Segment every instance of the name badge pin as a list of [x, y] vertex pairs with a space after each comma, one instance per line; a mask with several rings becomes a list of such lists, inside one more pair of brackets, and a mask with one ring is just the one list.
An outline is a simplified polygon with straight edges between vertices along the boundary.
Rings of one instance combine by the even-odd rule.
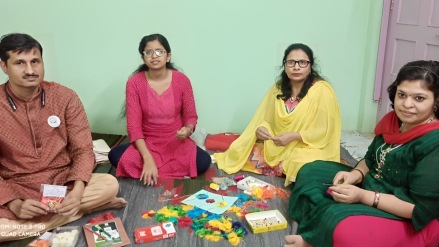
[[48, 123], [50, 127], [55, 128], [59, 127], [61, 123], [60, 118], [57, 116], [53, 116], [55, 115], [51, 116], [48, 119]]

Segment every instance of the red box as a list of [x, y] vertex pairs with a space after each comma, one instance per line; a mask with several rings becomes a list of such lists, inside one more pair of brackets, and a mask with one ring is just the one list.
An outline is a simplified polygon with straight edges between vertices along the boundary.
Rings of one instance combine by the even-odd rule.
[[167, 222], [157, 225], [139, 228], [135, 229], [134, 232], [135, 243], [138, 244], [160, 240], [169, 238], [174, 237], [176, 236], [176, 232], [173, 223], [169, 222]]
[[206, 149], [213, 151], [217, 151], [224, 152], [228, 149], [232, 142], [236, 140], [241, 135], [233, 133], [225, 132], [226, 133], [221, 133], [207, 136], [205, 141], [205, 145]]

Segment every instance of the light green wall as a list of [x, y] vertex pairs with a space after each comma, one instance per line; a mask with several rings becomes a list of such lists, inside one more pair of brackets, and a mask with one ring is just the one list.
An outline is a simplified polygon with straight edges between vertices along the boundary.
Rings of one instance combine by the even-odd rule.
[[[206, 1], [202, 0], [138, 0], [122, 1], [100, 0], [90, 1], [82, 0], [70, 1], [42, 0], [36, 1], [14, 0], [0, 0], [2, 12], [0, 23], [0, 34], [15, 32], [27, 32], [43, 44], [47, 80], [59, 82], [76, 90], [86, 109], [93, 132], [125, 133], [125, 121], [119, 118], [127, 78], [141, 62], [137, 50], [138, 42], [145, 35], [157, 32], [167, 36], [172, 48], [172, 59], [191, 80], [194, 89], [199, 117], [198, 125], [211, 133], [226, 131], [243, 131], [267, 89], [273, 84], [278, 73], [284, 49], [291, 43], [300, 42], [307, 44], [314, 50], [322, 73], [334, 87], [341, 109], [343, 130], [356, 130], [362, 132], [371, 132], [375, 123], [376, 107], [372, 100], [375, 68], [383, 0], [273, 0], [269, 1], [239, 0]], [[1, 74], [0, 80], [5, 82], [6, 76]]]

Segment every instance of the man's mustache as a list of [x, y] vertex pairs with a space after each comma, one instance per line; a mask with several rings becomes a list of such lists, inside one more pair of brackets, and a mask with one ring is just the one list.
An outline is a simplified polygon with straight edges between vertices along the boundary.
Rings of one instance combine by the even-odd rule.
[[37, 74], [25, 74], [23, 78], [26, 78], [24, 79], [31, 77], [39, 78], [38, 77], [40, 76]]

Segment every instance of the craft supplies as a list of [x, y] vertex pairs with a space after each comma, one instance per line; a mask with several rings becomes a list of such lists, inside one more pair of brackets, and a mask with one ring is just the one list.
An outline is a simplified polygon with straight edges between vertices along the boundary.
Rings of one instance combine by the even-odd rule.
[[270, 211], [265, 211], [254, 213], [249, 213], [245, 215], [245, 219], [252, 230], [254, 234], [260, 233], [277, 230], [283, 229], [287, 227], [287, 222], [284, 216], [277, 210], [268, 210]]
[[228, 189], [228, 187], [225, 183], [221, 183], [220, 185], [220, 189], [223, 190], [223, 191]]
[[196, 228], [195, 233], [198, 237], [203, 238], [207, 240], [217, 242], [225, 238], [228, 240], [231, 245], [235, 246], [239, 245], [242, 237], [246, 234], [247, 230], [240, 224], [234, 224], [237, 222], [233, 222], [231, 218], [220, 217], [222, 218], [210, 220], [202, 225], [202, 227]]
[[272, 188], [274, 187], [263, 186], [265, 187], [259, 187], [255, 188], [252, 192], [252, 195], [256, 198], [260, 200], [265, 201], [268, 199], [273, 199], [275, 196], [275, 190]]
[[247, 230], [241, 222], [237, 221], [235, 222], [233, 222], [232, 227], [236, 233], [238, 235], [236, 236], [242, 237], [248, 234]]
[[239, 174], [235, 176], [234, 175], [234, 179], [237, 183], [238, 182], [243, 179], [245, 178], [244, 174]]
[[247, 195], [252, 196], [252, 192], [250, 191], [244, 190], [244, 192], [243, 193]]
[[190, 226], [192, 223], [192, 219], [186, 216], [187, 217], [184, 217], [178, 218], [178, 226], [179, 228], [190, 227]]
[[51, 246], [51, 244], [50, 240], [42, 239], [36, 239], [38, 240], [34, 240], [25, 247], [47, 247]]
[[47, 247], [51, 246], [51, 240], [53, 235], [54, 237], [54, 233], [50, 232], [45, 232], [45, 233], [38, 237], [38, 239], [36, 239], [29, 243], [26, 247]]
[[259, 188], [267, 186], [268, 187], [273, 187], [272, 185], [259, 179], [255, 178], [251, 176], [249, 176], [237, 182], [237, 188], [245, 191], [253, 191], [254, 189], [259, 187]]
[[135, 243], [140, 244], [155, 241], [169, 238], [174, 237], [176, 236], [176, 232], [173, 224], [169, 222], [164, 222], [164, 223], [157, 225], [144, 227], [135, 229], [134, 232]]
[[214, 183], [210, 183], [210, 186], [209, 187], [214, 190], [218, 191], [220, 188], [220, 186], [218, 184]]
[[286, 199], [290, 198], [290, 194], [291, 194], [290, 192], [286, 190], [281, 188], [275, 187], [275, 191], [278, 198], [279, 197], [281, 199]]
[[114, 246], [112, 247], [121, 246], [125, 246], [130, 244], [131, 242], [127, 235], [123, 225], [119, 217], [112, 219], [106, 220], [98, 222], [90, 223], [83, 226], [85, 236], [87, 242], [87, 246], [91, 247], [102, 246]]
[[76, 244], [78, 240], [80, 227], [78, 226], [68, 226], [64, 227], [59, 227], [54, 230], [53, 233], [51, 241], [51, 246], [54, 247], [75, 247]]
[[54, 211], [56, 206], [62, 203], [66, 195], [67, 190], [67, 186], [52, 185], [46, 184], [41, 184], [40, 191], [40, 201], [44, 204], [48, 206], [50, 212]]
[[155, 213], [155, 211], [153, 210], [148, 211], [150, 212], [144, 211], [142, 213], [142, 218], [144, 219], [148, 219], [154, 217]]
[[[159, 210], [155, 216], [156, 220], [160, 222], [169, 222], [173, 217], [177, 219], [176, 226], [178, 223], [178, 227], [187, 227], [190, 223], [190, 230], [194, 232], [198, 237], [211, 241], [220, 241], [226, 238], [232, 246], [240, 245], [239, 244], [242, 238], [248, 231], [241, 224], [233, 222], [231, 217], [226, 218], [220, 214], [212, 213], [197, 207], [188, 206], [186, 205], [172, 206], [168, 205], [168, 206]], [[229, 200], [225, 197], [219, 196], [215, 194], [204, 191], [201, 191], [198, 195], [205, 194], [210, 198], [217, 197], [222, 199], [220, 201], [226, 202]], [[191, 201], [200, 200], [207, 200], [204, 196], [201, 196], [202, 199], [197, 198], [194, 194]], [[168, 218], [163, 214], [164, 211], [169, 215], [178, 215], [177, 217], [173, 216]], [[167, 221], [164, 219], [170, 219]]]
[[225, 184], [228, 188], [230, 186], [236, 185], [236, 182], [231, 179], [228, 179], [230, 178], [225, 177], [222, 182], [221, 184]]
[[101, 214], [98, 216], [94, 218], [90, 218], [88, 222], [89, 223], [93, 223], [102, 221], [107, 220], [109, 220], [115, 218], [114, 214], [113, 212], [109, 212], [107, 213]]
[[[204, 190], [201, 190], [181, 202], [188, 205], [195, 206], [202, 209], [215, 214], [221, 214], [228, 210], [227, 209], [231, 207], [238, 198], [229, 196], [224, 196]], [[203, 198], [204, 198], [204, 195], [207, 195], [207, 199], [201, 199], [198, 198], [201, 193]]]
[[[236, 184], [236, 182], [231, 179], [227, 177], [213, 177], [212, 180], [213, 183], [219, 185], [219, 188], [222, 190], [227, 190], [229, 186], [237, 185]], [[217, 190], [215, 184], [213, 189], [211, 186], [212, 189]]]
[[227, 177], [212, 177], [212, 182], [217, 184], [221, 184], [223, 183], [227, 185], [228, 186], [236, 185], [236, 182], [231, 179]]
[[98, 232], [96, 232], [92, 229], [87, 227], [84, 227], [84, 231], [85, 230], [93, 234], [99, 238], [105, 241], [107, 241], [107, 237], [103, 235]]

